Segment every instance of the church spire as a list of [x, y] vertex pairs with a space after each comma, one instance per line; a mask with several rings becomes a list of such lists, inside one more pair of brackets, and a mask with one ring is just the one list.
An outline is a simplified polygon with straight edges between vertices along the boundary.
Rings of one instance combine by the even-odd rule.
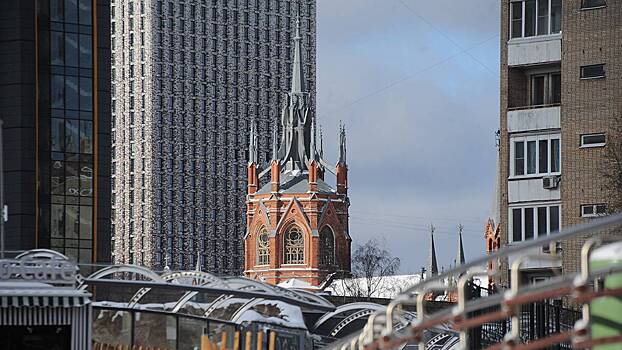
[[345, 125], [340, 123], [340, 130], [339, 159], [339, 163], [342, 164], [346, 164], [346, 134]]
[[253, 120], [252, 118], [251, 123], [249, 139], [249, 164], [257, 163], [258, 162], [257, 149], [257, 143], [256, 126], [254, 118]]
[[278, 157], [279, 162], [285, 171], [304, 171], [308, 170], [308, 163], [316, 156], [313, 123], [313, 117], [309, 105], [309, 94], [307, 90], [304, 74], [304, 67], [302, 43], [302, 36], [300, 32], [300, 16], [298, 15], [296, 21], [296, 31], [294, 39], [294, 54], [292, 67], [291, 90], [287, 95], [286, 102], [281, 115], [282, 133]]
[[458, 226], [459, 240], [459, 244], [457, 256], [456, 263], [459, 266], [465, 263], [465, 257], [463, 243], [462, 236], [463, 228], [464, 228], [462, 224], [459, 224]]
[[275, 121], [273, 129], [272, 142], [272, 160], [278, 160], [278, 125]]
[[430, 277], [438, 275], [438, 266], [436, 256], [434, 238], [435, 227], [431, 224], [430, 227], [431, 236], [430, 234], [431, 241], [430, 239], [430, 257], [428, 270], [429, 274]]
[[301, 45], [302, 37], [300, 31], [300, 16], [298, 12], [296, 20], [296, 28], [294, 40], [294, 59], [293, 63], [292, 72], [291, 93], [298, 93], [307, 92], [306, 87], [304, 75], [304, 67], [302, 57], [302, 52]]

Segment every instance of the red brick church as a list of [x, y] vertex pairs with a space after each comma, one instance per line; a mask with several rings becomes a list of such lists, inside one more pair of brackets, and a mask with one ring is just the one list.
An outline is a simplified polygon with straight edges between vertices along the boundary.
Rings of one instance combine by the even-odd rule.
[[[346, 137], [344, 128], [340, 127], [340, 154], [338, 163], [334, 168], [323, 157], [322, 146], [317, 147], [315, 119], [309, 108], [309, 96], [303, 72], [300, 26], [298, 22], [294, 45], [294, 57], [291, 88], [281, 115], [281, 138], [275, 122], [271, 162], [260, 168], [257, 155], [257, 140], [255, 126], [252, 122], [249, 150], [247, 210], [247, 232], [245, 238], [245, 273], [247, 277], [275, 284], [291, 280], [303, 285], [318, 286], [333, 272], [350, 272], [351, 239], [349, 235], [348, 218], [349, 201], [347, 193]], [[327, 170], [336, 176], [336, 189], [324, 181]]]

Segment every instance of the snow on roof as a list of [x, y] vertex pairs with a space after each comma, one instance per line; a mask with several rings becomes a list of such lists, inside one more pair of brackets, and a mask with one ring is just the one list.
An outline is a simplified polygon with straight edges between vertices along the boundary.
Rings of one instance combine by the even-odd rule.
[[[415, 285], [426, 279], [425, 273], [422, 279], [421, 274], [412, 274], [410, 275], [398, 275], [378, 277], [373, 277], [371, 282], [373, 291], [370, 297], [377, 298], [382, 298], [393, 299], [406, 289]], [[354, 279], [336, 279], [326, 290], [336, 296], [366, 296], [367, 286], [367, 278], [356, 278]], [[488, 277], [478, 277], [473, 280], [475, 280], [475, 284], [481, 287], [486, 288], [488, 284]], [[444, 280], [446, 285], [452, 282], [449, 280]]]

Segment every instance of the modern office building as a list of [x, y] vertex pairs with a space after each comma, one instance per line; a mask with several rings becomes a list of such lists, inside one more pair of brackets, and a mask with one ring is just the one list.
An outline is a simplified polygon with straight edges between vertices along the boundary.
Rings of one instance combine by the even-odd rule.
[[[560, 229], [584, 222], [609, 212], [611, 195], [614, 190], [603, 175], [603, 167], [607, 166], [607, 148], [614, 124], [622, 111], [622, 57], [620, 49], [622, 42], [622, 2], [599, 0], [501, 0], [501, 103], [500, 126], [500, 228], [501, 244], [517, 245], [540, 236], [552, 234]], [[549, 260], [550, 247], [537, 248], [532, 253], [543, 257], [525, 262], [522, 268], [528, 281], [550, 277], [552, 271], [573, 272], [578, 270], [581, 245], [585, 238], [560, 243], [555, 249], [559, 259]], [[518, 257], [510, 257], [509, 264]]]
[[0, 116], [4, 121], [4, 168], [6, 203], [8, 207], [8, 220], [6, 224], [6, 245], [8, 250], [24, 250], [36, 248], [52, 248], [81, 263], [110, 262], [110, 73], [109, 0], [39, 0], [31, 1], [5, 0], [0, 15]]
[[182, 1], [144, 0], [114, 0], [111, 7], [112, 50], [113, 180], [113, 206], [114, 258], [117, 263], [133, 263], [161, 269], [167, 266], [173, 269], [201, 268], [217, 274], [240, 274], [244, 266], [244, 250], [247, 147], [251, 120], [257, 120], [258, 161], [264, 163], [270, 160], [272, 119], [282, 107], [290, 81], [295, 17], [299, 12], [305, 34], [305, 73], [309, 80], [309, 102], [311, 113], [315, 112], [315, 0], [194, 0]]

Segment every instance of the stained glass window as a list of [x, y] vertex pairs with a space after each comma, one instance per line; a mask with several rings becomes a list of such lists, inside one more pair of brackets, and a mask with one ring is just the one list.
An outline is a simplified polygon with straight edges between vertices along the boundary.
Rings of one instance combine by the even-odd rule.
[[258, 248], [258, 255], [257, 253], [258, 261], [258, 265], [268, 265], [270, 261], [269, 259], [270, 253], [269, 239], [267, 230], [262, 226], [259, 233], [257, 242]]
[[320, 233], [320, 266], [331, 266], [335, 264], [335, 244], [334, 235], [330, 227], [325, 227]]
[[284, 238], [285, 246], [285, 264], [304, 264], [304, 240], [302, 231], [299, 227], [294, 225], [287, 231]]

